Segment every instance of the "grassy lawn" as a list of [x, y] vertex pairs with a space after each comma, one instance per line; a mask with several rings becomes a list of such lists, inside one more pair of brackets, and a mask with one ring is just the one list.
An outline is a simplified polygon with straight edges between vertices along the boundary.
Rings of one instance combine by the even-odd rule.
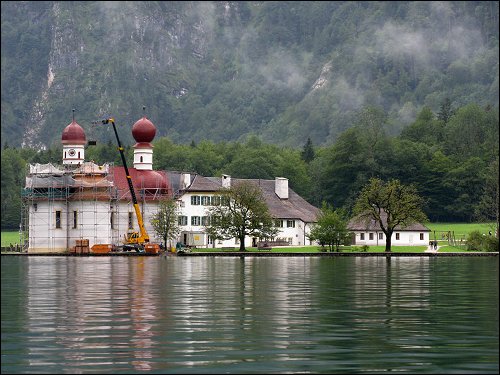
[[[436, 231], [436, 236], [440, 244], [444, 245], [447, 241], [443, 239], [440, 232], [455, 231], [455, 239], [466, 238], [469, 233], [475, 230], [479, 230], [483, 234], [487, 234], [491, 229], [493, 232], [494, 223], [429, 223], [425, 225], [431, 230], [430, 239], [434, 239], [434, 231]], [[1, 246], [5, 247], [11, 244], [15, 245], [20, 243], [18, 231], [1, 231]], [[283, 248], [274, 248], [271, 252], [318, 252], [318, 246], [307, 246], [305, 247]], [[392, 252], [423, 252], [426, 248], [417, 246], [413, 247], [394, 247], [393, 245]], [[368, 252], [384, 252], [384, 246], [371, 246]], [[254, 251], [267, 251], [265, 250], [258, 250], [255, 248], [247, 248], [247, 250]], [[212, 249], [198, 249], [195, 251], [215, 251]], [[442, 248], [439, 251], [447, 251]], [[458, 250], [449, 250], [453, 252]]]
[[18, 231], [10, 231], [6, 232], [2, 231], [1, 234], [1, 245], [2, 247], [6, 247], [10, 245], [11, 244], [15, 245], [16, 244], [20, 244], [19, 233]]
[[482, 234], [488, 234], [489, 230], [494, 231], [494, 227], [495, 223], [429, 223], [425, 225], [431, 230], [430, 237], [434, 240], [434, 231], [436, 231], [436, 236], [439, 241], [441, 238], [441, 233], [437, 232], [442, 232], [455, 231], [455, 237], [458, 239], [462, 237], [466, 238], [469, 233], [473, 231], [478, 230]]
[[[307, 246], [303, 247], [283, 247], [273, 248], [271, 251], [267, 250], [259, 250], [254, 247], [247, 247], [246, 250], [248, 252], [269, 253], [267, 252], [276, 253], [316, 253], [321, 252], [319, 246]], [[428, 248], [425, 246], [392, 246], [392, 252], [407, 252], [416, 253], [423, 252]], [[202, 248], [192, 249], [193, 252], [221, 252], [222, 249]], [[369, 253], [376, 252], [385, 252], [385, 246], [370, 246], [368, 250]], [[353, 246], [348, 249], [339, 249], [343, 252], [351, 253], [352, 252], [362, 252], [362, 248], [357, 246]], [[237, 252], [240, 249], [236, 247], [233, 251]], [[223, 250], [222, 252], [228, 252], [228, 250]]]

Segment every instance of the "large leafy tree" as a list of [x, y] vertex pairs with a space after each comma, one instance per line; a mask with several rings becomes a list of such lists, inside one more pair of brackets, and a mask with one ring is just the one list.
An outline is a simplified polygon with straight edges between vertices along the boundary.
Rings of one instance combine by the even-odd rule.
[[245, 251], [245, 240], [246, 236], [262, 238], [273, 238], [278, 232], [274, 225], [274, 220], [270, 214], [260, 189], [255, 185], [248, 181], [243, 181], [221, 192], [221, 204], [210, 208], [208, 212], [210, 220], [206, 227], [206, 233], [215, 239], [225, 239], [238, 238], [240, 243], [240, 251]]
[[347, 228], [348, 220], [345, 210], [339, 209], [335, 209], [324, 201], [323, 203], [318, 221], [312, 228], [308, 236], [310, 240], [318, 242], [323, 245], [328, 245], [330, 251], [333, 251], [334, 247], [338, 251], [340, 245], [345, 244], [350, 238], [350, 234]]
[[167, 198], [160, 201], [159, 207], [157, 213], [153, 215], [151, 222], [155, 232], [158, 236], [162, 238], [165, 249], [168, 245], [168, 241], [176, 238], [179, 233], [180, 229], [178, 222], [178, 206], [176, 201], [172, 198]]
[[428, 220], [421, 208], [423, 205], [423, 200], [418, 194], [416, 188], [412, 185], [403, 185], [396, 179], [385, 182], [377, 178], [371, 178], [368, 183], [363, 188], [356, 201], [354, 209], [354, 214], [360, 219], [365, 219], [366, 221], [375, 220], [379, 225], [386, 236], [386, 246], [385, 251], [390, 253], [392, 235], [396, 227], [406, 227], [416, 222], [424, 222]]

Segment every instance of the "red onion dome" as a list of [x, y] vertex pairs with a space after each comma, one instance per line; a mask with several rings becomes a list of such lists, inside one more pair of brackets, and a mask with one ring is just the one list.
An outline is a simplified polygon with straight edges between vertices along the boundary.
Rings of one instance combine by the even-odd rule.
[[156, 128], [153, 123], [144, 116], [144, 117], [136, 122], [133, 126], [132, 130], [132, 134], [137, 143], [150, 143], [154, 139], [156, 132]]
[[82, 127], [74, 120], [63, 130], [62, 137], [62, 144], [67, 145], [65, 144], [80, 145], [86, 145], [86, 138], [85, 133]]
[[167, 176], [157, 171], [137, 171], [138, 175], [136, 179], [137, 179], [137, 186], [140, 190], [142, 188], [147, 189], [168, 189], [168, 180]]

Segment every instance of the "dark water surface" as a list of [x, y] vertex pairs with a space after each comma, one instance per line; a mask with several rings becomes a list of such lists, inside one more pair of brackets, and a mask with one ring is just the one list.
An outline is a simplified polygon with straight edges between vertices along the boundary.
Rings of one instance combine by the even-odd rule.
[[499, 373], [498, 279], [498, 257], [403, 257], [399, 258], [371, 257], [316, 258], [310, 257], [45, 257], [4, 257], [1, 262], [1, 373], [136, 373], [146, 371], [160, 373], [373, 373], [397, 372], [418, 373]]

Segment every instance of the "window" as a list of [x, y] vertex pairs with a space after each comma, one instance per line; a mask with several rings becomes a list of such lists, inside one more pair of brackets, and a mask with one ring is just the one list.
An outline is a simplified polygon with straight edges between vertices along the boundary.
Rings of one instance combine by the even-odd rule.
[[134, 213], [130, 212], [128, 214], [128, 229], [133, 229], [133, 214]]
[[360, 240], [363, 240], [361, 241], [365, 240], [365, 234], [364, 233], [360, 233]]
[[201, 205], [207, 206], [211, 204], [211, 200], [210, 198], [212, 197], [208, 196], [201, 196]]
[[201, 218], [198, 216], [192, 216], [191, 219], [191, 225], [194, 226], [199, 226], [201, 222]]
[[187, 225], [188, 221], [188, 220], [187, 216], [180, 215], [179, 217], [178, 215], [178, 225], [185, 226]]
[[290, 245], [294, 244], [291, 242], [293, 242], [293, 238], [287, 238], [288, 244]]
[[424, 233], [420, 233], [420, 239], [421, 241], [424, 240]]
[[201, 218], [201, 225], [206, 226], [210, 225], [210, 217], [208, 216], [204, 216], [202, 217]]
[[116, 214], [112, 211], [110, 214], [110, 223], [111, 229], [115, 229], [115, 218], [114, 214]]
[[381, 241], [383, 238], [383, 233], [379, 233], [378, 236], [378, 237]]
[[287, 220], [287, 227], [290, 228], [290, 227], [294, 228], [295, 226], [295, 220]]
[[37, 212], [38, 205], [36, 204], [38, 203], [34, 203], [33, 208], [34, 206], [34, 211]]
[[221, 197], [219, 196], [212, 196], [212, 200], [211, 204], [215, 206], [219, 206], [221, 202]]
[[73, 229], [76, 229], [77, 227], [77, 211], [73, 211]]
[[400, 233], [396, 233], [396, 240], [400, 240]]
[[191, 205], [200, 205], [200, 196], [191, 196]]
[[143, 156], [140, 156], [140, 161], [142, 164], [143, 160]]
[[275, 226], [278, 227], [283, 227], [283, 220], [278, 219], [278, 220], [275, 221]]
[[61, 211], [56, 211], [56, 228], [61, 228]]
[[373, 233], [369, 233], [369, 240], [373, 240], [374, 238], [374, 234]]

